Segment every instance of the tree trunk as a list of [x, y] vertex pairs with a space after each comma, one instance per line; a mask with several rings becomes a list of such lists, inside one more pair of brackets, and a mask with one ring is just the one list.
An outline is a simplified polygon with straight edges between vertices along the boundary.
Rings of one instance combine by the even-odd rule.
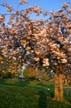
[[54, 99], [58, 101], [63, 101], [63, 75], [61, 74], [55, 74], [54, 77], [55, 90], [54, 91]]

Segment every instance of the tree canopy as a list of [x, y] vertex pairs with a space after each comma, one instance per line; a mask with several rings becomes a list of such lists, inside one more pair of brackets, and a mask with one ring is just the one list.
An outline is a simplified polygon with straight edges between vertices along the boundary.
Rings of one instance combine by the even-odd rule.
[[[26, 64], [35, 66], [40, 67], [40, 66], [47, 67], [54, 67], [59, 65], [60, 63], [62, 66], [67, 65], [71, 70], [71, 11], [70, 4], [65, 2], [61, 8], [57, 12], [51, 11], [44, 11], [38, 6], [31, 6], [21, 11], [17, 10], [13, 12], [15, 13], [13, 14], [10, 13], [8, 23], [6, 26], [5, 21], [5, 15], [3, 14], [0, 15], [0, 53], [5, 57], [9, 59], [13, 59], [19, 63], [20, 64], [26, 63]], [[39, 16], [41, 14], [48, 17], [46, 20], [45, 18], [39, 19], [41, 18], [35, 19], [37, 18], [33, 19], [29, 16], [33, 13], [34, 13]], [[13, 8], [6, 3], [2, 3], [2, 6], [5, 7], [8, 12], [11, 12]], [[27, 0], [20, 0], [20, 5], [27, 3]]]

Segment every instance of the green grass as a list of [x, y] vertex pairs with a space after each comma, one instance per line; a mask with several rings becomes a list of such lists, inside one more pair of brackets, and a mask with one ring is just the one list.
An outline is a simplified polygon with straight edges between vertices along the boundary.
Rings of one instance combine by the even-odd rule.
[[[53, 96], [54, 86], [52, 82], [47, 83], [47, 82], [30, 81], [14, 80], [0, 80], [0, 108], [71, 108], [71, 103], [70, 105], [71, 99], [71, 88], [68, 93], [67, 95], [65, 92], [66, 92], [65, 89], [63, 90], [65, 91], [64, 94], [66, 100], [67, 98], [67, 101], [65, 101], [61, 103], [62, 102], [57, 102], [52, 100]], [[50, 90], [47, 89], [50, 88]]]

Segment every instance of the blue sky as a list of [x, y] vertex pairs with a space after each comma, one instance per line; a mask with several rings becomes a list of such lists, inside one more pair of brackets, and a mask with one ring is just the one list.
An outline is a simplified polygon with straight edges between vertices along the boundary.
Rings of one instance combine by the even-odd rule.
[[[49, 10], [53, 10], [56, 11], [57, 10], [61, 7], [64, 2], [71, 2], [71, 0], [28, 0], [28, 4], [23, 5], [21, 6], [17, 3], [19, 3], [19, 0], [0, 0], [0, 4], [2, 1], [7, 2], [11, 5], [15, 7], [13, 8], [17, 8], [20, 9], [20, 10], [25, 8], [31, 5], [39, 5], [42, 9], [47, 10], [45, 9]], [[3, 9], [0, 5], [0, 13], [5, 13], [5, 9]]]
[[[19, 5], [19, 1], [21, 0], [0, 0], [0, 4], [1, 3], [3, 2], [1, 1], [8, 2], [9, 5], [11, 5], [16, 9], [22, 10], [23, 9], [33, 5], [33, 6], [38, 5], [39, 6], [44, 10], [52, 10], [56, 11], [61, 7], [64, 2], [71, 2], [71, 0], [28, 0], [28, 4], [23, 5]], [[5, 8], [2, 8], [0, 5], [0, 14], [2, 14], [6, 13]], [[35, 17], [34, 13], [32, 17], [35, 18]], [[41, 17], [42, 17], [42, 16], [41, 15]], [[7, 18], [8, 18], [8, 17], [7, 16]]]

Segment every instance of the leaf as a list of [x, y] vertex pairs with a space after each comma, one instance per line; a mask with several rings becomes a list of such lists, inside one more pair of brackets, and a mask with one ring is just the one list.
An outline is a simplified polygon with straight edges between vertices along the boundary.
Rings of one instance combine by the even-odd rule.
[[8, 24], [12, 25], [13, 24], [13, 20], [10, 19], [8, 22]]
[[34, 57], [33, 60], [38, 61], [39, 61], [39, 57]]
[[67, 59], [61, 59], [62, 64], [63, 63], [67, 63]]
[[63, 7], [63, 8], [67, 8], [69, 6], [69, 2], [64, 2]]
[[71, 13], [71, 9], [67, 9], [67, 11], [70, 15]]
[[5, 16], [4, 15], [0, 15], [0, 22], [4, 22], [5, 18]]
[[15, 14], [11, 14], [10, 17], [10, 19], [14, 19], [16, 15]]
[[40, 49], [36, 49], [35, 52], [37, 55], [41, 54], [41, 53]]
[[45, 10], [43, 13], [44, 16], [47, 16], [48, 14], [47, 10], [46, 12]]
[[20, 4], [26, 4], [27, 2], [27, 0], [20, 0]]
[[35, 6], [33, 11], [38, 15], [41, 13], [41, 8], [37, 6]]
[[6, 10], [7, 12], [11, 12], [12, 10], [12, 6], [6, 6]]

